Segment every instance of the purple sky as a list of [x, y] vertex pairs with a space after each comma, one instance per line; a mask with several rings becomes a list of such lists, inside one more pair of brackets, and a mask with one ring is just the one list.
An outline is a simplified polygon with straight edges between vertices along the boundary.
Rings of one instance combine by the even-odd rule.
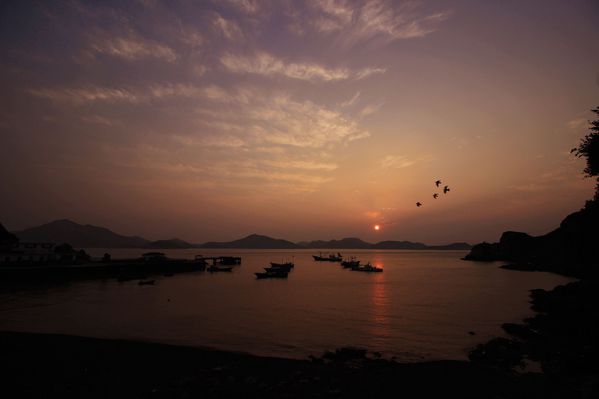
[[[372, 241], [391, 239], [434, 242], [497, 240], [501, 232], [509, 228], [539, 234], [556, 227], [565, 215], [580, 208], [592, 194], [593, 182], [582, 177], [583, 162], [568, 153], [584, 135], [591, 108], [599, 105], [599, 3], [595, 1], [251, 1], [141, 1], [117, 2], [3, 2], [0, 6], [1, 85], [0, 122], [0, 222], [13, 231], [61, 218], [108, 227], [118, 232], [154, 238], [178, 237], [193, 242], [234, 239], [253, 232], [295, 240], [357, 236]], [[449, 185], [452, 191], [433, 201], [436, 178]]]

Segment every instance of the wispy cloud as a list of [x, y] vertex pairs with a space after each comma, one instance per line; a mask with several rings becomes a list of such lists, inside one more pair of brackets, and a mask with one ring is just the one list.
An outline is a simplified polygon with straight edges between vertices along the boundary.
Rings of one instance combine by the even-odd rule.
[[348, 107], [354, 105], [358, 100], [362, 92], [358, 91], [349, 99], [345, 101], [340, 104], [341, 107]]
[[259, 1], [255, 0], [228, 0], [226, 1], [238, 10], [247, 14], [256, 14], [261, 9]]
[[166, 45], [131, 35], [120, 37], [105, 37], [92, 39], [89, 48], [89, 52], [99, 54], [104, 54], [120, 58], [129, 61], [133, 61], [145, 58], [154, 58], [161, 59], [167, 62], [174, 62], [178, 59], [175, 50]]
[[240, 40], [244, 38], [243, 32], [240, 27], [235, 21], [223, 18], [220, 14], [216, 13], [213, 22], [213, 26], [226, 38], [230, 40]]
[[419, 161], [416, 159], [411, 159], [406, 156], [402, 155], [386, 155], [383, 159], [379, 161], [379, 164], [382, 168], [387, 169], [394, 168], [399, 169], [409, 167], [413, 165]]
[[[71, 103], [77, 105], [88, 103], [100, 102], [113, 103], [127, 103], [138, 104], [156, 100], [161, 100], [169, 98], [201, 98], [219, 101], [232, 101], [231, 94], [219, 87], [212, 85], [200, 87], [192, 84], [170, 83], [164, 83], [160, 84], [149, 84], [146, 88], [134, 87], [120, 87], [88, 86], [76, 88], [62, 87], [28, 89], [28, 93], [34, 96], [51, 100], [50, 101]], [[248, 98], [242, 96], [244, 92], [240, 91], [238, 94], [237, 101]]]
[[287, 62], [268, 53], [264, 52], [259, 52], [252, 56], [244, 56], [227, 53], [220, 58], [222, 65], [228, 70], [235, 73], [240, 73], [255, 74], [265, 76], [274, 76], [278, 75], [290, 78], [311, 81], [326, 81], [324, 82], [352, 79], [362, 79], [377, 73], [384, 73], [385, 69], [371, 67], [356, 71], [352, 71], [347, 68], [329, 68], [315, 63], [307, 62]]
[[[448, 11], [426, 13], [421, 11], [420, 3], [414, 2], [404, 2], [400, 3], [387, 0], [366, 0], [354, 3], [342, 0], [309, 1], [310, 8], [314, 11], [307, 13], [297, 12], [293, 14], [297, 18], [292, 23], [292, 27], [302, 24], [312, 26], [315, 32], [326, 34], [338, 33], [338, 43], [350, 46], [375, 39], [385, 42], [422, 37], [432, 33], [438, 29], [438, 25], [452, 14]], [[296, 20], [301, 19], [301, 23]]]
[[361, 117], [365, 117], [376, 113], [383, 107], [384, 103], [381, 103], [377, 104], [370, 104], [366, 106], [360, 111], [360, 115]]

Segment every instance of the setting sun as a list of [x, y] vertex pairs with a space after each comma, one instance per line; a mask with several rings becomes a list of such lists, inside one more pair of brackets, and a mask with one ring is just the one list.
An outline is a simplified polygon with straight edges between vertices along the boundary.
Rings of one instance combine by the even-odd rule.
[[374, 228], [374, 230], [378, 231], [379, 229], [380, 231], [380, 226], [379, 225], [375, 225]]

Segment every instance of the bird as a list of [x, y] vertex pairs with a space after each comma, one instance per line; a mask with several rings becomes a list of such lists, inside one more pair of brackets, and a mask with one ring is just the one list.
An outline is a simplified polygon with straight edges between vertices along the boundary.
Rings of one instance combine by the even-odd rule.
[[436, 187], [439, 187], [442, 182], [439, 180], [438, 179], [435, 183]]
[[437, 199], [438, 198], [438, 194], [436, 193], [434, 193], [433, 196], [434, 199]]
[[443, 190], [444, 195], [445, 194], [450, 191], [449, 187], [447, 186], [445, 186]]
[[422, 205], [422, 203], [418, 202], [416, 204], [417, 207], [421, 207]]

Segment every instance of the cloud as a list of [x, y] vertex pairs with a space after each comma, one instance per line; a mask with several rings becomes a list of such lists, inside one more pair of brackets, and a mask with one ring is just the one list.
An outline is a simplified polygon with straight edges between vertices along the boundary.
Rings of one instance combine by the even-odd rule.
[[332, 171], [337, 169], [339, 165], [332, 163], [326, 163], [311, 161], [300, 160], [296, 161], [291, 161], [280, 160], [276, 161], [264, 161], [263, 164], [278, 168], [287, 169], [317, 170]]
[[410, 160], [407, 156], [401, 155], [388, 155], [378, 162], [383, 169], [395, 168], [399, 169], [409, 167], [415, 164], [419, 160]]
[[315, 63], [305, 62], [287, 62], [268, 53], [264, 52], [259, 52], [252, 56], [247, 56], [235, 55], [228, 53], [221, 56], [220, 61], [225, 68], [231, 72], [243, 74], [255, 74], [265, 76], [274, 76], [278, 75], [290, 78], [311, 81], [326, 81], [324, 82], [352, 79], [362, 79], [377, 73], [384, 73], [386, 69], [370, 67], [354, 72], [346, 68], [329, 68]]
[[368, 67], [359, 71], [355, 76], [355, 79], [358, 80], [366, 78], [372, 75], [378, 74], [382, 74], [386, 72], [386, 68], [385, 68]]
[[37, 97], [44, 98], [57, 102], [66, 102], [79, 105], [86, 103], [100, 102], [115, 103], [131, 103], [136, 104], [153, 100], [157, 100], [169, 97], [183, 97], [206, 96], [210, 88], [202, 89], [192, 85], [180, 84], [163, 84], [159, 85], [150, 85], [146, 89], [132, 88], [114, 88], [98, 86], [89, 86], [78, 88], [50, 88], [28, 89], [29, 94]]
[[361, 117], [365, 117], [374, 114], [380, 110], [384, 104], [385, 103], [382, 103], [378, 104], [374, 104], [368, 105], [365, 107], [360, 111], [360, 115]]
[[69, 102], [77, 104], [100, 101], [113, 102], [125, 102], [136, 103], [142, 100], [138, 95], [124, 88], [113, 88], [95, 87], [92, 86], [84, 88], [49, 88], [31, 89], [27, 91], [34, 96], [47, 99], [58, 102]]
[[340, 104], [341, 107], [348, 107], [354, 105], [360, 97], [361, 93], [362, 92], [358, 91], [349, 100], [345, 101]]
[[228, 0], [229, 5], [230, 4], [238, 10], [247, 14], [256, 14], [261, 9], [258, 0]]
[[567, 122], [567, 127], [571, 130], [578, 132], [588, 127], [589, 121], [588, 123], [588, 118], [583, 117], [579, 117], [571, 120]]
[[130, 35], [126, 37], [97, 38], [93, 39], [89, 47], [89, 51], [93, 53], [104, 54], [120, 58], [129, 61], [133, 61], [145, 58], [157, 58], [171, 63], [177, 61], [177, 55], [175, 51], [166, 45]]
[[230, 40], [243, 40], [244, 36], [241, 29], [238, 24], [234, 21], [223, 18], [220, 14], [216, 13], [213, 21], [213, 26], [226, 38]]
[[[440, 23], [448, 18], [451, 13], [447, 11], [424, 13], [419, 10], [421, 4], [417, 2], [395, 2], [387, 0], [366, 0], [355, 3], [351, 3], [341, 0], [322, 0], [309, 2], [308, 12], [299, 12], [291, 13], [295, 18], [289, 27], [310, 26], [317, 33], [329, 35], [334, 33], [338, 34], [337, 42], [342, 45], [349, 46], [375, 39], [385, 42], [423, 37], [436, 31]], [[298, 29], [289, 29], [293, 32]]]
[[226, 54], [220, 58], [220, 62], [230, 71], [236, 73], [245, 73], [256, 74], [265, 76], [282, 75], [291, 78], [312, 81], [318, 80], [323, 81], [331, 81], [347, 79], [350, 77], [350, 71], [344, 68], [329, 69], [314, 63], [287, 63], [265, 52], [260, 52], [252, 57], [248, 57], [230, 54]]

